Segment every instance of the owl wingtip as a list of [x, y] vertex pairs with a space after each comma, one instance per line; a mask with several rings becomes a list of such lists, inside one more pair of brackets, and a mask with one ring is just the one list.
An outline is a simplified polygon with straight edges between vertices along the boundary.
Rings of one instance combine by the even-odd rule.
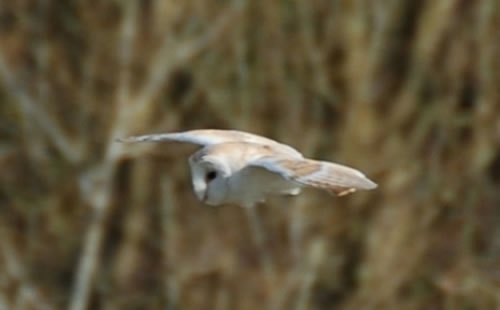
[[365, 183], [360, 186], [356, 187], [351, 187], [340, 190], [341, 191], [337, 190], [329, 191], [339, 197], [345, 196], [356, 192], [359, 190], [372, 190], [377, 188], [378, 184], [374, 182], [367, 178], [364, 179]]
[[366, 179], [366, 184], [364, 189], [368, 190], [372, 190], [377, 188], [378, 186], [378, 184], [367, 178]]
[[115, 138], [114, 141], [120, 143], [131, 143], [136, 142], [136, 139], [133, 137], [122, 137], [124, 138], [117, 137], [119, 138]]

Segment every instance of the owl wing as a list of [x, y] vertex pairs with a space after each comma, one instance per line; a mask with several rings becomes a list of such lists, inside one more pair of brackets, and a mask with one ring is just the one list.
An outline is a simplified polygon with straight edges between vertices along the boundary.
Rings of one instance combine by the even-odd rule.
[[377, 184], [367, 178], [364, 174], [357, 170], [346, 166], [329, 162], [306, 159], [297, 159], [270, 157], [265, 157], [252, 161], [248, 165], [248, 169], [264, 169], [277, 174], [285, 179], [299, 184], [303, 186], [308, 186], [323, 189], [340, 196], [352, 193], [358, 190], [370, 190], [376, 188]]
[[232, 130], [202, 129], [182, 132], [165, 133], [157, 134], [152, 134], [137, 136], [133, 136], [125, 138], [117, 139], [118, 142], [128, 143], [149, 142], [158, 142], [173, 141], [189, 143], [204, 146], [226, 143], [237, 142], [242, 142], [273, 146], [283, 152], [295, 157], [302, 157], [301, 153], [295, 149], [289, 146], [267, 138], [257, 135], [240, 131]]

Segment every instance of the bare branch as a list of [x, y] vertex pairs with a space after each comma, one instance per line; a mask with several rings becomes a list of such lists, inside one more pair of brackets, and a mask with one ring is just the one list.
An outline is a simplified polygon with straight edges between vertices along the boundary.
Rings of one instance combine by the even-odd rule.
[[102, 166], [96, 167], [86, 175], [82, 176], [80, 183], [82, 193], [82, 197], [87, 197], [93, 209], [93, 219], [87, 231], [81, 256], [78, 268], [76, 272], [76, 279], [74, 284], [70, 307], [71, 310], [83, 310], [87, 309], [93, 284], [99, 263], [99, 255], [105, 235], [105, 223], [109, 214], [112, 187], [111, 180], [115, 170], [115, 163], [106, 163]]
[[0, 80], [5, 84], [7, 89], [19, 104], [25, 118], [27, 122], [35, 122], [40, 128], [51, 140], [60, 152], [69, 162], [74, 163], [79, 162], [81, 159], [80, 153], [73, 143], [70, 142], [70, 138], [63, 135], [64, 130], [61, 129], [55, 118], [37, 104], [33, 99], [28, 96], [27, 90], [21, 88], [20, 86], [15, 80], [12, 74], [7, 67], [5, 59], [0, 52]]

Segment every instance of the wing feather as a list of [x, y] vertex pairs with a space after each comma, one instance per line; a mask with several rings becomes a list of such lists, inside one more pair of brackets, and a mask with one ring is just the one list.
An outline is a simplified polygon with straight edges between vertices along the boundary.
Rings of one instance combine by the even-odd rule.
[[357, 190], [370, 190], [376, 188], [377, 184], [367, 178], [364, 174], [357, 170], [346, 166], [329, 162], [306, 159], [295, 159], [268, 157], [264, 157], [249, 163], [249, 166], [253, 167], [262, 168], [280, 175], [287, 180], [293, 181], [302, 185], [323, 189], [340, 196], [355, 192]]
[[274, 140], [257, 135], [245, 132], [233, 130], [201, 129], [199, 130], [193, 130], [182, 132], [178, 132], [154, 134], [143, 135], [117, 139], [118, 142], [128, 143], [151, 142], [158, 142], [173, 141], [189, 143], [204, 146], [235, 142], [242, 142], [273, 146], [292, 156], [302, 158], [302, 154], [295, 149], [287, 145], [278, 142]]

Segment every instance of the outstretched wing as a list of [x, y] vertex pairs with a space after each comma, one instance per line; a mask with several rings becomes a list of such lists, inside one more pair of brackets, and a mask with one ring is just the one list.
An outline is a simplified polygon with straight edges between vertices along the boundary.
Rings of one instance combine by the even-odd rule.
[[364, 174], [357, 170], [346, 166], [329, 162], [319, 161], [308, 159], [296, 159], [269, 157], [264, 157], [248, 163], [249, 169], [264, 169], [277, 174], [287, 180], [295, 182], [304, 186], [309, 186], [326, 190], [339, 196], [341, 196], [352, 193], [358, 190], [370, 190], [376, 188], [377, 184], [367, 178]]
[[232, 130], [202, 129], [182, 132], [151, 134], [117, 139], [118, 142], [128, 143], [149, 142], [158, 142], [173, 141], [189, 143], [203, 146], [207, 146], [217, 144], [236, 142], [242, 142], [259, 144], [264, 145], [269, 145], [279, 149], [284, 152], [292, 156], [301, 158], [302, 156], [300, 152], [289, 146], [261, 136], [240, 131]]

